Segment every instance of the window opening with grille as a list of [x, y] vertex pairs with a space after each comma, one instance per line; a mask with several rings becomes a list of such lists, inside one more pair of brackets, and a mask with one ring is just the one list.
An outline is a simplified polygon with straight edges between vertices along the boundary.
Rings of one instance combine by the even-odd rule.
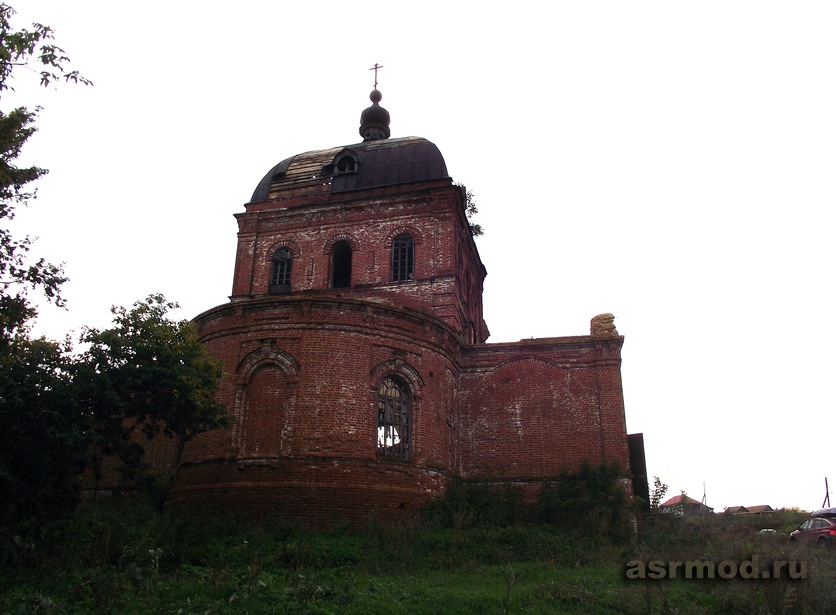
[[414, 241], [409, 235], [400, 235], [393, 240], [392, 251], [392, 281], [402, 281], [414, 279]]
[[411, 422], [411, 397], [408, 385], [400, 379], [394, 376], [390, 376], [383, 380], [378, 389], [377, 396], [378, 429], [377, 452], [379, 457], [396, 460], [407, 461], [411, 458], [411, 440], [410, 436]]
[[270, 280], [270, 293], [276, 293], [285, 292], [290, 291], [292, 263], [292, 254], [289, 248], [284, 247], [277, 250], [273, 255]]

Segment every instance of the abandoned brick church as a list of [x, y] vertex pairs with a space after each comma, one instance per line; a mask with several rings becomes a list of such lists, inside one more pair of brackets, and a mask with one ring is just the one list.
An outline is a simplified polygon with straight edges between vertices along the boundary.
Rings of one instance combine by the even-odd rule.
[[186, 445], [177, 477], [167, 495], [166, 506], [235, 509], [257, 515], [272, 513], [320, 524], [339, 519], [357, 522], [373, 514], [383, 517], [407, 516], [443, 493], [454, 478], [521, 487], [527, 498], [534, 499], [543, 480], [581, 467], [583, 461], [617, 463], [629, 492], [630, 465], [620, 370], [622, 342], [609, 314], [594, 318], [589, 335], [490, 344], [481, 304], [485, 273], [466, 214], [466, 194], [451, 178], [438, 147], [421, 137], [390, 138], [389, 113], [379, 105], [381, 94], [375, 89], [361, 117], [361, 143], [295, 155], [280, 162], [260, 181], [244, 211], [237, 214], [239, 232], [231, 300], [196, 317], [202, 342], [222, 361], [226, 374], [219, 394], [234, 418], [231, 429], [202, 434]]

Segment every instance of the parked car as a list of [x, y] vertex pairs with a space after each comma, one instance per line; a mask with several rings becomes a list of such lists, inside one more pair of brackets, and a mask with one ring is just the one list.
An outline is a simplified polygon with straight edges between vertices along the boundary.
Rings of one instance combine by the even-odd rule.
[[830, 508], [812, 512], [812, 518], [808, 520], [800, 527], [790, 534], [790, 542], [795, 543], [815, 545], [826, 548], [836, 545], [836, 508]]

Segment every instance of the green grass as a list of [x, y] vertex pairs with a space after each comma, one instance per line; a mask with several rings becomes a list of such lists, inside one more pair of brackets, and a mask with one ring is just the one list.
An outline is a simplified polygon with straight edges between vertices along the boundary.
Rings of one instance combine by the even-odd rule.
[[[472, 527], [467, 529], [432, 528], [421, 525], [368, 527], [354, 533], [341, 528], [321, 533], [308, 533], [273, 519], [255, 527], [236, 519], [175, 518], [138, 504], [130, 509], [88, 508], [72, 519], [37, 528], [4, 530], [0, 555], [0, 613], [109, 614], [327, 614], [449, 614], [494, 613], [561, 614], [833, 613], [836, 602], [836, 554], [789, 547], [785, 537], [758, 537], [754, 521], [658, 519], [645, 522], [637, 543], [614, 545], [598, 537], [562, 532], [551, 526]], [[803, 559], [809, 562], [807, 580], [624, 580], [625, 563], [631, 560], [709, 559], [743, 561], [755, 553], [763, 563], [775, 559]], [[798, 519], [787, 515], [770, 520], [791, 527]]]

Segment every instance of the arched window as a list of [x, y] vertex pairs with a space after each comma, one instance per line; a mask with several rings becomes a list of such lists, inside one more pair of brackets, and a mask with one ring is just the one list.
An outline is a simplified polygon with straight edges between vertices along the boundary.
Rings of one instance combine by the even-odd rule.
[[414, 242], [411, 236], [405, 235], [400, 235], [394, 239], [392, 246], [392, 281], [399, 281], [414, 280]]
[[292, 263], [292, 252], [288, 247], [278, 248], [273, 255], [272, 260], [270, 279], [270, 293], [281, 293], [290, 291]]
[[353, 156], [349, 155], [341, 156], [337, 161], [336, 174], [343, 174], [354, 173], [356, 170], [356, 162]]
[[342, 288], [351, 286], [352, 254], [352, 250], [350, 244], [346, 241], [339, 241], [333, 247], [331, 253], [331, 288]]
[[408, 461], [411, 457], [411, 395], [408, 385], [400, 378], [396, 376], [387, 376], [377, 389], [377, 413], [378, 417], [377, 438], [377, 453], [379, 457], [404, 461]]

